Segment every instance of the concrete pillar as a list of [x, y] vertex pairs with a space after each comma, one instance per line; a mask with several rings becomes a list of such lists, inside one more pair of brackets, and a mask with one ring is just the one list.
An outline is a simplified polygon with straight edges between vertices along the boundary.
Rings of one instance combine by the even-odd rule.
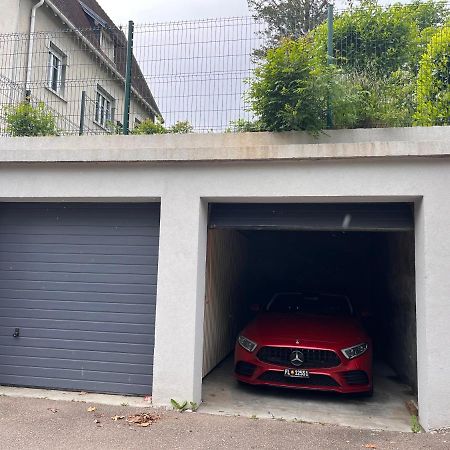
[[201, 403], [203, 331], [205, 283], [207, 227], [207, 209], [199, 197], [194, 197], [185, 191], [177, 190], [163, 198], [161, 204], [161, 229], [156, 314], [155, 345], [153, 387], [153, 404], [161, 406], [169, 405], [171, 397], [178, 401], [188, 400]]
[[419, 406], [419, 419], [421, 424], [427, 431], [447, 427], [450, 422], [450, 385], [449, 381], [450, 367], [450, 342], [449, 338], [450, 316], [450, 243], [449, 235], [450, 225], [450, 216], [446, 213], [450, 206], [450, 200], [447, 189], [443, 186], [435, 186], [436, 190], [432, 195], [426, 195], [416, 208], [416, 280], [417, 292], [416, 301], [417, 331], [418, 392]]

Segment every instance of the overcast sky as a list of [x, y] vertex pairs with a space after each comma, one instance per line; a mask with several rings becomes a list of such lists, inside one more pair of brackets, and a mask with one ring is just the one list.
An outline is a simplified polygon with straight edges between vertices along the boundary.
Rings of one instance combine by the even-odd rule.
[[116, 24], [125, 24], [129, 20], [133, 20], [137, 23], [165, 22], [167, 21], [222, 17], [243, 16], [248, 15], [247, 0], [124, 0], [97, 0], [100, 4]]

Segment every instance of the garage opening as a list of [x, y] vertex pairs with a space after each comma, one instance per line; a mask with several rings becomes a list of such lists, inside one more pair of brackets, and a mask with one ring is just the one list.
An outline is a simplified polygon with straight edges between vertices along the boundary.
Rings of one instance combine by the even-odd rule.
[[[380, 411], [380, 428], [409, 429], [409, 414], [404, 403], [414, 399], [417, 391], [413, 205], [402, 203], [378, 204], [247, 205], [215, 204], [210, 206], [208, 238], [203, 370], [204, 380], [203, 400], [208, 408], [255, 415], [258, 403], [262, 410], [280, 411], [281, 415], [323, 422], [327, 408], [340, 410], [349, 422], [367, 419], [367, 411], [373, 416]], [[240, 331], [260, 313], [254, 311], [256, 304], [264, 307], [276, 293], [336, 294], [348, 297], [373, 343], [374, 375], [374, 397], [361, 399], [328, 393], [285, 390], [238, 384], [234, 376], [233, 348]], [[312, 413], [306, 417], [298, 417], [306, 401]]]

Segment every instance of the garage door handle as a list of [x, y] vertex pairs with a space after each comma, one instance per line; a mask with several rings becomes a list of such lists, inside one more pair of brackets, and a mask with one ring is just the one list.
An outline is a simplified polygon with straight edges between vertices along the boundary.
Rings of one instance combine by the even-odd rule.
[[15, 328], [15, 330], [13, 336], [14, 337], [19, 337], [20, 335], [20, 330], [19, 328]]

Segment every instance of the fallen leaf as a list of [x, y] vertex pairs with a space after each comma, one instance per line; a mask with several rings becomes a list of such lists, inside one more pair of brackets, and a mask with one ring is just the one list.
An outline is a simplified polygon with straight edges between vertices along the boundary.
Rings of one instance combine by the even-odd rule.
[[131, 415], [125, 420], [130, 424], [136, 424], [145, 427], [147, 427], [153, 423], [160, 419], [160, 416], [156, 414], [146, 413], [143, 413], [139, 414]]
[[53, 413], [57, 413], [59, 411], [57, 409], [53, 408], [49, 408], [47, 409]]
[[100, 420], [96, 419], [93, 421], [97, 424], [101, 423], [100, 422]]
[[374, 444], [369, 444], [371, 443], [367, 444], [366, 443], [365, 448], [371, 449], [375, 449], [378, 447]]
[[119, 416], [117, 415], [110, 418], [115, 421], [121, 420], [125, 418], [125, 416]]
[[87, 408], [88, 413], [89, 412], [93, 412], [96, 411], [96, 407], [94, 406]]

